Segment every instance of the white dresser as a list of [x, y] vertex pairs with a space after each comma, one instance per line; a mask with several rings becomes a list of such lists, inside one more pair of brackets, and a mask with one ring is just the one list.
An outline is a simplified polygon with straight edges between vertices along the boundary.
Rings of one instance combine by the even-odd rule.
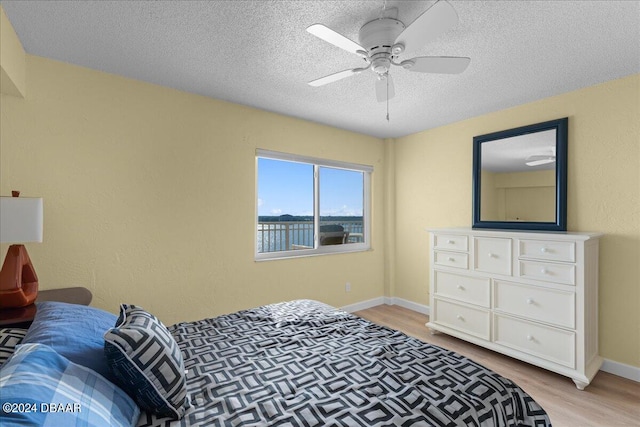
[[573, 233], [478, 230], [466, 228], [430, 229], [430, 321], [426, 324], [431, 330], [445, 333], [572, 378], [577, 387], [582, 390], [588, 385], [601, 366], [603, 360], [598, 354], [598, 258], [600, 233]]

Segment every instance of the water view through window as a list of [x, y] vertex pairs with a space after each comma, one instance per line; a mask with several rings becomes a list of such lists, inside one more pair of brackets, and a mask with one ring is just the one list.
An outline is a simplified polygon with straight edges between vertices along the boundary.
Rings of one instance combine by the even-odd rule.
[[[308, 163], [258, 157], [258, 217], [257, 253], [314, 249], [320, 246], [341, 245], [364, 242], [365, 235], [364, 220], [364, 172], [339, 168], [320, 166]], [[318, 206], [316, 217], [314, 189], [317, 174]], [[318, 234], [315, 240], [316, 221]]]

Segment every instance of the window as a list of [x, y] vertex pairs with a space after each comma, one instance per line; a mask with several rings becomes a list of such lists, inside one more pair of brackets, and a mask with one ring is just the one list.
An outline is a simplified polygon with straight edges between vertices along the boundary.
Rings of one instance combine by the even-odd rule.
[[258, 150], [256, 156], [257, 182], [256, 259], [270, 259], [312, 255], [328, 253], [362, 251], [370, 248], [370, 184], [373, 167], [261, 150]]

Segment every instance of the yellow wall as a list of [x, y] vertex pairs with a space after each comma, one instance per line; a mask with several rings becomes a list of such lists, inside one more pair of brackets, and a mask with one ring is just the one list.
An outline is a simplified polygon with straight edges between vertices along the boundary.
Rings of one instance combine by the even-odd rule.
[[556, 191], [555, 187], [525, 187], [521, 188], [508, 188], [504, 189], [505, 207], [504, 217], [506, 221], [550, 222], [553, 223], [556, 219], [555, 203]]
[[427, 227], [465, 226], [471, 225], [471, 180], [473, 136], [569, 116], [568, 169], [568, 227], [570, 231], [597, 231], [605, 233], [600, 245], [600, 353], [604, 358], [640, 367], [640, 74], [628, 77], [471, 119], [401, 138], [396, 141], [395, 161], [396, 263], [395, 296], [428, 305], [428, 250]]
[[504, 189], [501, 189], [496, 186], [496, 179], [497, 173], [492, 172], [482, 169], [480, 179], [481, 191], [480, 212], [480, 218], [483, 220], [504, 220], [506, 210], [504, 204]]
[[481, 170], [481, 220], [486, 221], [519, 221], [542, 222], [554, 222], [556, 214], [555, 170], [544, 170], [529, 172], [507, 172], [499, 173]]
[[25, 52], [10, 22], [1, 6], [0, 7], [0, 93], [8, 94], [23, 97], [26, 91]]
[[[93, 291], [95, 306], [115, 312], [121, 302], [139, 304], [156, 314], [167, 324], [206, 317], [268, 303], [299, 298], [314, 298], [339, 306], [382, 296], [384, 284], [384, 144], [382, 140], [41, 58], [27, 55], [27, 98], [2, 95], [0, 102], [0, 193], [7, 196], [13, 188], [28, 196], [42, 196], [45, 204], [44, 243], [27, 245], [43, 289], [83, 285]], [[374, 165], [372, 251], [263, 262], [254, 262], [255, 214], [255, 148]], [[351, 293], [345, 293], [345, 282], [352, 284]]]

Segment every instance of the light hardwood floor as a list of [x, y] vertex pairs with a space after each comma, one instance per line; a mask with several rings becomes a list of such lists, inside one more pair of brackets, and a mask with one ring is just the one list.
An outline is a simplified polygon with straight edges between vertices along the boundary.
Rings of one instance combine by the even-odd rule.
[[432, 335], [425, 325], [429, 316], [398, 306], [382, 305], [353, 313], [373, 322], [398, 330], [424, 341], [459, 353], [475, 361], [512, 380], [536, 400], [547, 412], [554, 427], [594, 427], [633, 426], [640, 427], [640, 383], [600, 371], [589, 386], [583, 391], [578, 390], [571, 379], [466, 342], [444, 334]]

